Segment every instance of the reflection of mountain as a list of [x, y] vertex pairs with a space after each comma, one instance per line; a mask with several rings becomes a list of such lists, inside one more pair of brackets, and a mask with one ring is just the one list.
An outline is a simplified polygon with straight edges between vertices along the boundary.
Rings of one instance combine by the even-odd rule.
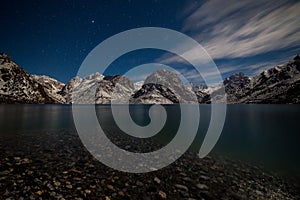
[[[120, 75], [112, 76], [104, 76], [98, 73], [92, 74], [84, 78], [78, 77], [73, 78], [65, 84], [47, 76], [30, 75], [17, 65], [11, 58], [4, 54], [0, 54], [0, 103], [63, 103], [94, 104], [125, 103], [127, 102], [141, 104], [162, 104], [185, 103], [210, 103], [210, 93], [213, 98], [217, 98], [220, 91], [220, 84], [208, 88], [205, 84], [193, 83], [188, 86], [182, 82], [177, 74], [166, 70], [160, 70], [153, 73], [143, 82], [134, 83], [126, 77]], [[291, 61], [283, 65], [276, 66], [265, 71], [254, 77], [248, 77], [242, 73], [235, 74], [225, 79], [224, 84], [228, 103], [300, 103], [300, 57], [298, 55]]]

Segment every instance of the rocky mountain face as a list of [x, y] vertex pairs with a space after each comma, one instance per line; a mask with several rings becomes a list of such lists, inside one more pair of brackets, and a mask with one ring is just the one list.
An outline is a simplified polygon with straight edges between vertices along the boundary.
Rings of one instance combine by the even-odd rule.
[[139, 81], [134, 83], [134, 87], [135, 91], [137, 91], [142, 88], [143, 84], [144, 86], [144, 81]]
[[[0, 54], [0, 103], [41, 103], [94, 104], [105, 104], [116, 103], [121, 104], [129, 102], [135, 104], [162, 104], [185, 103], [211, 103], [211, 96], [215, 99], [219, 98], [221, 85], [217, 85], [208, 87], [204, 84], [196, 83], [184, 84], [176, 73], [166, 70], [159, 70], [148, 76], [144, 82], [140, 82], [134, 83], [126, 77], [119, 75], [106, 77], [99, 73], [95, 73], [83, 78], [79, 77], [74, 77], [65, 84], [47, 76], [31, 75], [26, 72], [20, 67], [8, 56], [4, 54]], [[248, 77], [242, 73], [235, 74], [225, 79], [223, 83], [224, 85], [228, 103], [300, 103], [300, 56], [298, 55], [290, 62], [266, 70], [254, 77]]]
[[95, 101], [95, 92], [98, 86], [99, 82], [103, 80], [104, 76], [102, 74], [98, 73], [94, 73], [84, 78], [79, 77], [75, 77], [70, 80], [66, 84], [59, 93], [59, 94], [63, 96], [67, 104], [68, 103], [76, 103], [81, 104], [85, 103], [88, 104], [93, 104]]
[[203, 91], [208, 89], [208, 86], [206, 84], [202, 83], [195, 83], [191, 82], [190, 84], [189, 82], [190, 88], [190, 90], [195, 91]]
[[229, 103], [233, 103], [237, 102], [242, 98], [250, 94], [252, 86], [252, 82], [253, 83], [251, 78], [246, 76], [245, 74], [240, 72], [229, 77], [224, 80], [223, 83], [225, 87], [225, 91], [227, 95], [227, 102]]
[[133, 82], [126, 77], [120, 75], [112, 76], [108, 76], [104, 77], [102, 74], [96, 73], [83, 78], [77, 77], [73, 78], [65, 85], [60, 93], [66, 100], [67, 103], [82, 104], [109, 104], [113, 101], [116, 101], [113, 103], [126, 103], [130, 97], [134, 92], [134, 86]]
[[130, 100], [130, 103], [135, 104], [168, 104], [179, 103], [179, 101], [173, 92], [168, 88], [162, 85], [158, 84], [153, 84], [149, 83], [142, 86], [142, 88], [136, 92]]
[[[227, 102], [230, 103], [284, 103], [300, 103], [300, 57], [298, 54], [293, 60], [285, 64], [276, 66], [262, 72], [256, 76], [252, 77], [248, 77], [242, 73], [238, 73], [231, 76], [225, 79], [224, 82], [225, 89], [227, 96]], [[218, 89], [212, 92], [217, 93]], [[207, 103], [207, 101], [204, 101], [200, 103]]]
[[42, 85], [48, 96], [49, 96], [53, 99], [60, 103], [66, 103], [66, 102], [65, 98], [60, 95], [60, 92], [63, 88], [65, 84], [62, 83], [53, 78], [43, 75], [42, 76], [38, 75], [32, 75], [31, 77], [40, 84]]
[[45, 87], [37, 81], [14, 62], [8, 55], [1, 53], [0, 56], [0, 103], [9, 103], [32, 104], [41, 104], [48, 103], [46, 104], [58, 103], [62, 103], [52, 96], [48, 94], [47, 89], [43, 88]]
[[181, 103], [198, 103], [196, 95], [185, 86], [177, 74], [173, 72], [163, 69], [164, 70], [159, 70], [147, 77], [142, 88], [135, 93], [131, 99], [131, 103], [152, 104], [156, 104], [160, 102], [164, 104]]
[[[220, 89], [221, 88], [221, 84], [207, 86], [206, 84], [200, 83], [189, 83], [188, 89], [189, 88], [194, 94], [195, 92], [196, 98], [197, 96], [198, 103], [204, 103], [206, 104], [211, 103], [211, 99], [210, 94], [211, 94], [216, 91]], [[219, 96], [221, 96], [223, 95], [219, 94]], [[216, 101], [214, 102], [219, 102], [217, 101]], [[215, 92], [214, 94], [216, 94]], [[223, 97], [219, 97], [221, 98]]]
[[108, 76], [103, 79], [104, 80], [100, 82], [96, 92], [96, 104], [105, 104], [110, 103], [121, 104], [128, 103], [130, 98], [134, 93], [135, 89], [134, 87], [134, 83], [126, 77], [121, 75], [118, 75], [114, 76]]
[[277, 66], [264, 71], [258, 75], [253, 78], [251, 91], [248, 95], [240, 99], [239, 103], [300, 103], [300, 57], [298, 54], [294, 59], [294, 60], [282, 65]]

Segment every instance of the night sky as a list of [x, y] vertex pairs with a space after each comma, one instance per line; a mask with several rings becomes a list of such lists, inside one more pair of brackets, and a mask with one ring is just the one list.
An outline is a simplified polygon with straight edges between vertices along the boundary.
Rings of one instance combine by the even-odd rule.
[[[80, 1], [76, 0], [72, 1], [53, 0], [49, 1], [19, 1], [11, 0], [1, 2], [0, 23], [1, 27], [0, 36], [0, 51], [9, 55], [22, 67], [31, 74], [47, 75], [64, 82], [75, 76], [80, 65], [91, 50], [104, 40], [120, 32], [130, 29], [141, 27], [164, 27], [182, 32], [198, 41], [207, 51], [214, 60], [224, 77], [239, 71], [252, 75], [256, 74], [263, 70], [291, 59], [295, 55], [300, 53], [300, 1], [260, 1], [256, 2], [250, 1], [226, 1], [226, 5], [220, 1], [146, 0], [130, 0]], [[107, 73], [113, 74], [124, 73], [130, 68], [136, 65], [149, 62], [160, 61], [171, 64], [182, 65], [180, 69], [193, 79], [193, 70], [189, 70], [178, 58], [165, 52], [148, 50], [150, 51], [138, 51], [119, 59]]]

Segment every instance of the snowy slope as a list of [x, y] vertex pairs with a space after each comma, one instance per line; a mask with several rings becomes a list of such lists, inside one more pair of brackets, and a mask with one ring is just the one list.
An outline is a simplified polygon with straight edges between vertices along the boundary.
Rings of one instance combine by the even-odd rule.
[[4, 54], [0, 54], [0, 103], [26, 103], [30, 104], [35, 103], [59, 103], [54, 99], [50, 96], [47, 93], [44, 89], [45, 88], [34, 79], [26, 72], [13, 61], [8, 55]]
[[100, 81], [103, 80], [103, 75], [99, 73], [95, 73], [88, 76], [84, 78], [79, 77], [75, 77], [73, 78], [64, 86], [59, 94], [63, 96], [65, 99], [67, 103], [75, 103], [73, 102], [82, 103], [93, 103], [95, 99], [90, 98], [91, 92], [89, 91], [96, 91], [96, 87], [97, 88]]
[[66, 103], [65, 98], [60, 94], [59, 94], [60, 92], [63, 88], [65, 84], [62, 83], [53, 78], [43, 75], [32, 75], [32, 78], [42, 85], [49, 96], [54, 99], [61, 103]]

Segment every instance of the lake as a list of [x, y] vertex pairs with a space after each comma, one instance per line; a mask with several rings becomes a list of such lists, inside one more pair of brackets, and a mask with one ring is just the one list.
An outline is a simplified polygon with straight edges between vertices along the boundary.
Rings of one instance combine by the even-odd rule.
[[[300, 161], [299, 157], [300, 147], [299, 121], [300, 117], [300, 105], [228, 105], [225, 124], [221, 135], [216, 145], [210, 155], [222, 156], [255, 164], [261, 166], [265, 169], [291, 176], [300, 174]], [[72, 111], [72, 106], [68, 105], [0, 105], [0, 135], [2, 147], [7, 142], [14, 143], [26, 142], [29, 140], [21, 139], [30, 133], [32, 140], [35, 136], [42, 137], [50, 131], [63, 134], [66, 131], [76, 132], [73, 120]], [[161, 143], [161, 145], [167, 144], [174, 136], [178, 127], [180, 116], [180, 112], [179, 105], [165, 105], [168, 116], [166, 124], [162, 130], [156, 137]], [[199, 105], [201, 118], [197, 136], [190, 149], [197, 152], [204, 137], [210, 117], [210, 105]], [[112, 130], [122, 133], [117, 127], [113, 119], [109, 105], [97, 105], [96, 108], [98, 119], [104, 130]], [[133, 119], [138, 125], [147, 125], [151, 119], [148, 116], [149, 105], [131, 105], [130, 112]], [[53, 137], [53, 141], [57, 139]]]

